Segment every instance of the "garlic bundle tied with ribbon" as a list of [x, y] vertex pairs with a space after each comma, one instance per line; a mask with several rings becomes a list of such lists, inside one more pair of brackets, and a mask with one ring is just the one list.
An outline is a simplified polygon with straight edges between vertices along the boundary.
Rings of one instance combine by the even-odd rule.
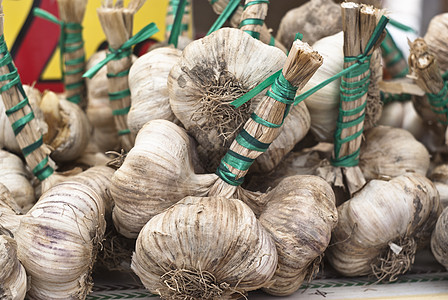
[[[316, 177], [303, 179], [292, 177], [278, 188], [265, 195], [246, 191], [240, 186], [251, 164], [274, 140], [280, 133], [279, 127], [287, 117], [287, 113], [293, 104], [296, 90], [302, 88], [322, 63], [322, 58], [306, 44], [296, 41], [293, 45], [281, 73], [260, 103], [222, 160], [217, 171], [218, 176], [208, 191], [208, 197], [187, 197], [151, 219], [141, 231], [137, 240], [137, 248], [133, 260], [132, 267], [151, 292], [160, 293], [163, 298], [212, 298], [217, 297], [232, 298], [245, 295], [247, 291], [262, 287], [274, 294], [294, 292], [309, 273], [310, 266], [328, 245], [331, 229], [337, 219], [332, 190], [322, 179]], [[304, 228], [304, 235], [294, 230], [308, 221], [285, 211], [288, 207], [285, 203], [292, 204], [299, 211], [310, 211], [309, 215], [320, 228]], [[293, 248], [304, 254], [298, 261], [289, 259], [289, 251]], [[219, 232], [219, 244], [206, 242], [212, 235], [209, 228], [213, 228], [211, 232]], [[171, 282], [178, 282], [187, 278], [190, 284], [172, 288]], [[265, 221], [265, 230], [256, 220], [255, 215], [260, 215], [260, 219]], [[171, 253], [159, 250], [162, 243], [170, 249]], [[244, 234], [235, 235], [246, 222]], [[316, 190], [323, 190], [320, 195], [315, 195]], [[271, 281], [271, 277], [285, 280]], [[280, 96], [273, 91], [283, 91]], [[207, 277], [206, 281], [202, 280], [204, 273]], [[188, 250], [182, 247], [188, 243]], [[213, 295], [207, 295], [212, 289]], [[241, 200], [248, 204], [252, 211]], [[252, 238], [258, 235], [255, 242]], [[270, 233], [263, 233], [267, 229]]]
[[433, 254], [439, 263], [443, 265], [444, 267], [448, 269], [448, 208], [445, 208], [437, 221], [436, 225], [431, 237], [431, 249]]
[[[249, 117], [262, 98], [261, 94], [253, 97], [251, 101], [243, 104], [237, 108], [229, 103], [246, 93], [281, 68], [285, 60], [285, 54], [277, 48], [266, 45], [238, 29], [223, 28], [202, 39], [192, 42], [183, 52], [179, 61], [171, 70], [168, 81], [171, 108], [176, 116], [188, 131], [199, 143], [198, 150], [199, 156], [207, 171], [215, 170], [220, 160], [243, 124]], [[277, 164], [284, 154], [282, 150], [291, 148], [308, 132], [309, 124], [308, 113], [301, 102], [298, 107], [292, 109], [291, 114], [297, 117], [286, 119], [284, 126], [291, 130], [283, 130], [280, 136], [281, 144], [277, 154], [273, 148], [271, 154], [266, 153], [264, 159], [269, 163], [259, 162], [259, 169], [266, 171], [272, 168], [271, 161]], [[297, 122], [302, 123], [298, 127]]]
[[0, 232], [0, 299], [15, 300], [24, 300], [27, 288], [27, 276], [24, 268], [17, 258], [17, 244], [14, 239]]
[[380, 280], [396, 280], [398, 275], [406, 273], [413, 263], [417, 246], [428, 241], [435, 224], [440, 213], [439, 197], [435, 186], [425, 176], [414, 173], [409, 173], [394, 178], [390, 181], [372, 180], [352, 198], [338, 207], [339, 221], [333, 233], [331, 244], [327, 252], [330, 263], [339, 272], [345, 276], [360, 276], [372, 274]]

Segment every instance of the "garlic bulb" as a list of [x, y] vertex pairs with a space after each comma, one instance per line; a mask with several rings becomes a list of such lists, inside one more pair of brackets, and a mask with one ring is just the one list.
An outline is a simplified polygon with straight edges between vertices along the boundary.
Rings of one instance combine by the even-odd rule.
[[[168, 80], [168, 84], [171, 108], [176, 116], [188, 131], [199, 143], [198, 148], [199, 156], [205, 167], [210, 172], [215, 171], [220, 161], [238, 132], [265, 94], [261, 93], [237, 109], [229, 104], [253, 88], [275, 72], [281, 69], [286, 58], [283, 52], [277, 48], [266, 45], [240, 30], [228, 28], [223, 28], [204, 38], [193, 42], [184, 50], [180, 59], [170, 72]], [[287, 137], [278, 137], [283, 140], [282, 147], [291, 149], [299, 140], [289, 141]], [[298, 119], [290, 117], [286, 119], [284, 126], [289, 128], [293, 126], [297, 127]], [[269, 166], [262, 166], [258, 161], [260, 170], [269, 170]], [[265, 161], [269, 163], [272, 159], [264, 157]], [[274, 153], [275, 149], [273, 144], [270, 150]], [[282, 131], [279, 136], [287, 135]], [[302, 138], [304, 133], [298, 134]], [[290, 122], [295, 125], [286, 125]], [[302, 131], [307, 132], [307, 128]]]
[[432, 170], [431, 171], [428, 177], [432, 180], [438, 191], [440, 196], [440, 200], [442, 208], [444, 208], [448, 207], [448, 165], [446, 164], [441, 164], [443, 165], [439, 165]]
[[428, 45], [432, 53], [434, 53], [437, 58], [442, 73], [448, 71], [448, 56], [446, 52], [447, 46], [448, 46], [447, 42], [448, 20], [448, 13], [443, 13], [432, 18], [428, 26], [424, 39]]
[[136, 238], [141, 229], [151, 218], [177, 202], [187, 196], [205, 196], [208, 191], [208, 187], [218, 178], [215, 174], [195, 174], [193, 165], [194, 149], [192, 145], [192, 140], [183, 129], [171, 122], [164, 120], [151, 120], [138, 133], [134, 147], [129, 152], [120, 168], [113, 174], [110, 192], [115, 203], [113, 214], [114, 225], [121, 234], [129, 238]]
[[381, 178], [382, 176], [393, 177], [401, 175], [407, 172], [414, 172], [425, 175], [429, 168], [430, 158], [429, 154], [424, 145], [416, 140], [410, 132], [400, 128], [393, 128], [385, 126], [378, 126], [365, 131], [365, 139], [361, 147], [360, 160], [359, 164], [366, 180]]
[[320, 177], [303, 175], [287, 177], [275, 188], [268, 193], [262, 196], [260, 201], [267, 203], [258, 219], [274, 240], [278, 255], [278, 266], [273, 279], [274, 283], [264, 289], [270, 294], [278, 296], [285, 296], [294, 293], [301, 285], [306, 278], [312, 278], [318, 270], [314, 264], [316, 259], [318, 265], [330, 241], [331, 233], [337, 222], [338, 218], [335, 203], [335, 195], [330, 185]]
[[51, 156], [54, 160], [61, 162], [71, 161], [82, 155], [89, 141], [91, 132], [91, 127], [85, 114], [78, 105], [63, 99], [59, 99], [55, 93], [48, 91], [44, 95], [40, 104], [40, 108], [44, 115], [45, 120], [48, 125], [48, 131], [44, 138], [44, 142], [53, 149]]
[[181, 50], [167, 47], [163, 47], [154, 50], [143, 55], [136, 60], [132, 66], [129, 73], [129, 86], [131, 93], [131, 108], [128, 114], [127, 120], [130, 131], [136, 134], [143, 126], [147, 121], [155, 119], [162, 119], [174, 121], [175, 117], [170, 107], [168, 93], [167, 81], [169, 73], [174, 64], [176, 64], [182, 52]]
[[219, 197], [188, 197], [153, 218], [144, 226], [137, 239], [136, 250], [132, 260], [132, 268], [139, 277], [147, 289], [165, 299], [211, 299], [229, 299], [241, 297], [248, 291], [254, 290], [270, 284], [273, 275], [277, 266], [277, 254], [273, 241], [248, 206], [238, 200]]
[[378, 125], [382, 125], [406, 129], [408, 131], [418, 140], [424, 137], [426, 133], [425, 124], [421, 117], [417, 113], [411, 101], [404, 102], [395, 102], [389, 103], [383, 107], [382, 115], [379, 121], [378, 120]]
[[295, 38], [295, 34], [299, 32], [303, 34], [303, 41], [313, 44], [320, 39], [334, 34], [342, 30], [341, 10], [338, 4], [331, 0], [312, 0], [304, 4], [287, 12], [281, 20], [276, 38], [289, 49]]
[[[102, 68], [91, 79], [87, 78], [86, 80], [86, 84], [88, 99], [88, 104], [86, 110], [87, 117], [93, 128], [92, 140], [102, 152], [118, 149], [118, 134], [116, 130], [111, 108], [109, 102], [108, 89], [107, 68]], [[106, 50], [101, 50], [92, 55], [86, 65], [86, 69], [89, 69], [101, 61], [106, 58]]]
[[24, 268], [17, 258], [17, 244], [15, 240], [5, 235], [0, 235], [0, 299], [23, 300], [25, 297], [27, 286], [27, 280], [26, 273]]
[[33, 299], [84, 299], [91, 289], [92, 281], [90, 275], [95, 258], [104, 234], [105, 224], [104, 216], [105, 208], [104, 201], [101, 197], [108, 185], [98, 185], [92, 172], [88, 170], [53, 187], [43, 194], [36, 205], [21, 219], [20, 225], [14, 235], [18, 245], [18, 257], [31, 277], [29, 295]]
[[17, 156], [6, 151], [0, 149], [0, 182], [10, 191], [12, 196], [19, 207], [22, 213], [26, 213], [34, 204], [36, 200], [33, 187], [30, 181], [31, 176], [22, 160]]
[[445, 208], [437, 221], [436, 226], [432, 234], [431, 241], [431, 249], [433, 254], [439, 263], [443, 265], [444, 267], [448, 269], [448, 208]]
[[[332, 142], [337, 121], [340, 98], [339, 97], [341, 80], [337, 79], [308, 97], [304, 101], [310, 113], [311, 119], [311, 126], [310, 130], [314, 135], [318, 141]], [[312, 47], [323, 56], [323, 64], [317, 71], [308, 83], [303, 90], [306, 91], [341, 71], [342, 71], [344, 59], [343, 48], [343, 31], [334, 35], [326, 37], [316, 42]]]
[[396, 280], [397, 275], [405, 273], [413, 263], [415, 251], [418, 244], [428, 239], [440, 213], [439, 200], [437, 191], [433, 184], [424, 176], [414, 173], [409, 173], [394, 178], [390, 181], [372, 180], [352, 198], [338, 207], [339, 221], [333, 233], [331, 245], [327, 251], [327, 255], [331, 264], [337, 271], [345, 276], [359, 276], [374, 274], [380, 281], [387, 278], [391, 281]]
[[10, 235], [14, 232], [16, 232], [19, 226], [21, 217], [23, 217], [20, 212], [20, 208], [12, 197], [10, 192], [4, 185], [0, 183], [0, 234], [4, 234], [6, 233]]

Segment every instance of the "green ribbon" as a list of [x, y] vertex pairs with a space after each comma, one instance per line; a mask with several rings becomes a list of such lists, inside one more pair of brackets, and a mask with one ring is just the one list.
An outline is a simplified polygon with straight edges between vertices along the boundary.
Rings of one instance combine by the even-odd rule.
[[[409, 70], [406, 61], [402, 52], [398, 47], [387, 29], [386, 30], [386, 36], [381, 44], [382, 56], [386, 63], [386, 68], [390, 68], [394, 66], [401, 61], [404, 61], [403, 69], [397, 73], [392, 75], [393, 78], [401, 78], [406, 76], [409, 72]], [[392, 58], [389, 57], [392, 55]]]
[[185, 11], [185, 7], [188, 1], [184, 0], [180, 0], [177, 7], [176, 8], [176, 12], [174, 20], [170, 34], [168, 41], [168, 44], [172, 45], [176, 48], [177, 48], [179, 36], [181, 34], [182, 28], [182, 19]]
[[411, 27], [397, 21], [392, 19], [389, 19], [389, 24], [390, 24], [395, 27], [403, 31], [411, 32], [416, 33], [417, 33], [417, 30], [416, 30]]
[[83, 74], [83, 77], [91, 78], [103, 67], [110, 61], [119, 59], [131, 55], [131, 47], [145, 40], [159, 31], [155, 23], [150, 23], [139, 31], [137, 34], [132, 37], [121, 46], [117, 49], [113, 49], [109, 48], [110, 52], [106, 56], [106, 58], [93, 67]]
[[[231, 17], [238, 7], [240, 2], [239, 0], [230, 0], [228, 4], [221, 14], [209, 30], [207, 34], [207, 36], [214, 32], [215, 31], [221, 28], [226, 21]], [[212, 2], [211, 0], [211, 4], [214, 4], [213, 0]]]
[[244, 9], [245, 9], [249, 6], [259, 4], [268, 4], [270, 3], [269, 0], [254, 0], [256, 1], [252, 1], [244, 5]]
[[340, 157], [340, 151], [343, 144], [354, 140], [363, 134], [363, 127], [352, 135], [342, 138], [342, 134], [343, 130], [363, 123], [365, 118], [365, 113], [363, 113], [357, 118], [353, 120], [344, 122], [343, 117], [349, 116], [353, 116], [362, 112], [366, 106], [366, 102], [354, 109], [346, 110], [342, 108], [344, 102], [351, 102], [355, 101], [363, 96], [367, 93], [370, 80], [365, 78], [356, 82], [348, 82], [344, 78], [354, 78], [369, 72], [366, 78], [370, 78], [370, 61], [371, 55], [368, 54], [382, 34], [384, 29], [387, 24], [388, 20], [385, 16], [382, 16], [367, 44], [364, 52], [356, 57], [345, 57], [343, 62], [347, 63], [351, 62], [355, 64], [344, 70], [350, 69], [350, 72], [345, 72], [345, 76], [342, 80], [340, 90], [340, 100], [339, 113], [334, 138], [334, 156], [331, 160], [332, 166], [352, 167], [358, 165], [360, 149], [358, 149], [353, 153]]
[[[64, 62], [64, 54], [74, 52], [82, 48], [84, 44], [82, 36], [82, 25], [78, 23], [67, 23], [60, 20], [55, 16], [48, 12], [39, 8], [33, 8], [33, 15], [54, 23], [60, 25], [60, 36], [59, 40], [60, 56], [60, 68], [61, 72], [62, 80], [64, 80], [66, 74], [72, 75], [80, 73], [84, 71], [83, 68], [81, 68], [74, 70], [69, 73], [65, 72], [64, 68], [64, 64], [68, 66], [79, 64], [85, 62], [85, 56], [76, 59], [70, 60]], [[67, 33], [66, 30], [67, 29], [76, 31], [72, 33]]]
[[[284, 113], [281, 124], [275, 124], [263, 119], [254, 113], [252, 113], [251, 118], [257, 123], [270, 128], [280, 128], [289, 112], [290, 108], [294, 101], [294, 97], [298, 88], [294, 86], [281, 74], [283, 73], [275, 74], [277, 77], [266, 95], [279, 102], [286, 104], [285, 112]], [[235, 175], [229, 170], [228, 165], [238, 170], [244, 171], [248, 170], [254, 161], [254, 159], [241, 155], [229, 149], [221, 161], [217, 169], [216, 173], [221, 179], [230, 184], [236, 186], [240, 185], [244, 181], [244, 177], [237, 179]], [[254, 137], [250, 135], [244, 128], [237, 136], [235, 140], [242, 146], [250, 150], [261, 152], [265, 152], [268, 148], [270, 144], [261, 142]]]
[[381, 102], [382, 100], [383, 104], [387, 104], [393, 102], [404, 102], [412, 99], [410, 94], [398, 94], [386, 93], [382, 91], [380, 91]]
[[[448, 125], [448, 82], [445, 81], [444, 84], [443, 88], [436, 94], [427, 93], [428, 100], [431, 106], [431, 110], [437, 114], [440, 115], [444, 115], [447, 119], [446, 121], [442, 119], [438, 118], [438, 122], [444, 125]], [[444, 109], [439, 109], [442, 108]]]
[[[9, 82], [0, 88], [0, 92], [4, 93], [15, 86], [18, 92], [23, 98], [19, 103], [9, 109], [5, 112], [8, 117], [22, 109], [26, 106], [30, 107], [31, 112], [18, 120], [11, 125], [16, 136], [34, 117], [34, 114], [30, 105], [28, 99], [21, 83], [20, 77], [17, 70], [12, 61], [12, 58], [8, 50], [4, 39], [4, 35], [0, 35], [0, 52], [3, 56], [0, 60], [0, 67], [8, 67], [9, 73], [0, 76], [0, 81], [5, 81], [9, 80]], [[48, 163], [48, 156], [46, 156], [32, 171], [35, 176], [41, 181], [42, 181], [49, 177], [54, 171], [52, 167]], [[43, 144], [42, 135], [38, 140], [27, 146], [21, 149], [22, 152], [25, 157], [27, 156], [37, 149]]]

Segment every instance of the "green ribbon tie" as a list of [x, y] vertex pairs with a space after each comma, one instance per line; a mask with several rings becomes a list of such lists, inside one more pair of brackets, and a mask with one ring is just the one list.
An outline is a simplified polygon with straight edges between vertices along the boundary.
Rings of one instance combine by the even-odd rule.
[[412, 99], [410, 94], [398, 94], [386, 93], [382, 91], [380, 91], [381, 102], [382, 100], [383, 104], [387, 104], [393, 102], [404, 102]]
[[[231, 17], [238, 7], [240, 2], [239, 0], [230, 0], [228, 4], [221, 14], [214, 23], [209, 30], [207, 34], [207, 36], [214, 32], [215, 31], [221, 28], [226, 21]], [[216, 2], [212, 1], [210, 2], [212, 5]]]
[[176, 12], [174, 20], [170, 34], [168, 41], [168, 44], [172, 45], [176, 48], [177, 48], [179, 36], [181, 33], [182, 29], [182, 25], [186, 25], [187, 24], [182, 24], [182, 19], [185, 11], [185, 7], [188, 1], [184, 0], [180, 0], [177, 7], [176, 8]]
[[[437, 114], [440, 115], [444, 115], [447, 120], [445, 120], [438, 118], [438, 122], [444, 125], [448, 125], [448, 82], [445, 81], [444, 84], [443, 88], [436, 94], [427, 93], [428, 100], [431, 106], [431, 110]], [[444, 109], [439, 109], [442, 108]]]
[[[26, 124], [27, 124], [34, 118], [34, 114], [22, 85], [18, 72], [12, 61], [12, 58], [7, 48], [3, 34], [0, 37], [0, 52], [3, 56], [0, 60], [0, 67], [7, 67], [10, 73], [5, 74], [0, 76], [0, 81], [10, 81], [0, 88], [0, 93], [4, 93], [15, 86], [18, 92], [23, 98], [18, 104], [6, 110], [6, 114], [8, 117], [28, 106], [31, 112], [16, 121], [11, 125], [15, 134], [15, 135], [19, 134]], [[49, 177], [54, 171], [52, 167], [48, 163], [48, 156], [45, 157], [32, 171], [35, 176], [41, 181], [42, 181]], [[42, 135], [38, 140], [27, 146], [21, 149], [24, 156], [25, 157], [29, 155], [43, 144]]]
[[83, 77], [91, 78], [103, 67], [110, 61], [119, 59], [131, 55], [131, 47], [145, 40], [159, 31], [155, 23], [150, 23], [139, 31], [137, 34], [132, 37], [121, 46], [117, 49], [113, 49], [109, 48], [110, 52], [106, 56], [106, 58], [93, 67], [83, 74]]

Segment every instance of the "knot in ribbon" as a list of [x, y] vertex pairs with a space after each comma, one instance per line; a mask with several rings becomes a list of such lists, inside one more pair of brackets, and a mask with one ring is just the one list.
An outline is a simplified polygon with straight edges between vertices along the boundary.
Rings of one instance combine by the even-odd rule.
[[159, 31], [155, 23], [150, 23], [140, 30], [137, 34], [132, 37], [127, 41], [120, 47], [116, 49], [109, 48], [109, 53], [107, 54], [105, 59], [101, 61], [83, 74], [83, 77], [91, 78], [103, 67], [110, 61], [120, 59], [126, 56], [131, 56], [131, 47], [145, 40], [153, 35]]

